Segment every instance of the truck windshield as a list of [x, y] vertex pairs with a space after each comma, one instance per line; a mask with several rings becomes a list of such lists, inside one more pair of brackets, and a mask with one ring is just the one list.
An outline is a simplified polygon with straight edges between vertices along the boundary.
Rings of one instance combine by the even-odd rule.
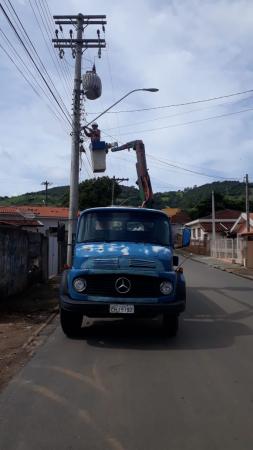
[[130, 242], [137, 242], [152, 243], [165, 246], [170, 245], [171, 241], [169, 220], [158, 213], [138, 211], [135, 212], [129, 211], [112, 212], [108, 211], [87, 212], [81, 216], [77, 238], [77, 242], [115, 242], [119, 241]]

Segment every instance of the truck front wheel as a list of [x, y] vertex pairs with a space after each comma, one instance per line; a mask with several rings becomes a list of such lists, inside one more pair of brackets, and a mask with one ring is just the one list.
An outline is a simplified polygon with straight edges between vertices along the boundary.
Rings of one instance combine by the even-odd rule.
[[178, 315], [174, 315], [164, 314], [163, 319], [163, 326], [166, 336], [171, 337], [175, 337], [177, 334], [179, 326], [179, 320]]
[[78, 313], [66, 311], [62, 309], [60, 311], [60, 320], [62, 329], [66, 336], [71, 337], [69, 338], [78, 336], [79, 333], [80, 335], [81, 327], [82, 327], [83, 315]]

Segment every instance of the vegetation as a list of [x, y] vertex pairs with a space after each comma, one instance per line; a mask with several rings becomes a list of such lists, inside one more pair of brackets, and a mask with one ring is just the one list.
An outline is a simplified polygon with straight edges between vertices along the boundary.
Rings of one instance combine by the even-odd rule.
[[[112, 180], [108, 177], [103, 177], [99, 178], [89, 179], [79, 184], [79, 209], [82, 210], [93, 207], [109, 206], [112, 202], [112, 197], [113, 181], [114, 183], [114, 198], [116, 199], [121, 192], [121, 188], [117, 182]], [[68, 206], [69, 202], [69, 193], [66, 193], [62, 203], [64, 206]]]
[[[226, 181], [207, 184], [198, 187], [186, 188], [181, 191], [158, 192], [154, 194], [154, 208], [161, 209], [167, 207], [176, 207], [186, 210], [192, 219], [204, 216], [211, 213], [211, 192], [214, 191], [215, 195], [215, 202], [216, 210], [227, 208], [245, 211], [245, 184], [237, 181]], [[107, 206], [111, 204], [112, 188], [112, 180], [108, 177], [103, 177], [86, 180], [79, 185], [79, 205], [80, 209], [97, 206]], [[141, 202], [139, 198], [139, 193], [137, 188], [133, 186], [130, 187], [122, 186], [115, 182], [115, 204], [125, 206], [139, 206]], [[15, 197], [0, 197], [0, 205], [19, 205], [30, 204], [43, 205], [45, 201], [45, 191], [41, 191], [34, 193], [28, 193]], [[69, 186], [61, 186], [48, 189], [48, 205], [68, 206]], [[250, 211], [253, 211], [253, 185], [250, 185]]]

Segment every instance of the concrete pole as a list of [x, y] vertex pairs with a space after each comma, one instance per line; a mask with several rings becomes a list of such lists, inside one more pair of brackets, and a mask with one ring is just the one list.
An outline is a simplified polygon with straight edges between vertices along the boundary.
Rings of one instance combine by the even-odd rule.
[[112, 193], [111, 206], [115, 205], [114, 204], [114, 196], [115, 182], [115, 176], [113, 176], [112, 183]]
[[213, 253], [216, 246], [216, 237], [215, 220], [215, 206], [214, 191], [212, 191], [212, 241]]
[[70, 267], [72, 263], [72, 258], [73, 236], [76, 231], [78, 208], [78, 196], [79, 174], [79, 155], [80, 133], [80, 102], [81, 86], [82, 46], [83, 24], [83, 17], [80, 13], [77, 17], [77, 40], [75, 48], [76, 52], [75, 63], [75, 73], [73, 97], [72, 135], [71, 156], [70, 188], [69, 209], [68, 237], [67, 258], [67, 263]]
[[250, 231], [250, 223], [249, 206], [249, 189], [248, 185], [249, 181], [248, 179], [248, 175], [247, 173], [245, 177], [246, 191], [245, 195], [246, 197], [246, 229], [249, 234]]

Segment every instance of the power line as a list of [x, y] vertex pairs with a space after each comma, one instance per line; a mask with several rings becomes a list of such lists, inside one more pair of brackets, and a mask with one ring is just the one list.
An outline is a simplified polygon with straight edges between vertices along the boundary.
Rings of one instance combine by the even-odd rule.
[[[229, 113], [225, 113], [220, 115], [211, 116], [206, 118], [194, 120], [192, 121], [179, 123], [177, 124], [173, 124], [166, 126], [145, 130], [139, 130], [133, 132], [135, 133], [142, 133], [155, 131], [165, 129], [178, 127], [192, 124], [197, 123], [204, 122], [210, 120], [217, 119], [229, 116], [240, 114], [246, 112], [252, 111], [253, 109], [253, 108], [248, 108], [246, 109], [237, 111]], [[129, 135], [134, 133], [132, 132], [128, 132], [126, 133], [122, 133], [122, 135]]]
[[[37, 96], [43, 99], [44, 101], [44, 99], [31, 82], [25, 75], [21, 69], [18, 66], [14, 60], [2, 45], [0, 42], [0, 46], [4, 52], [14, 65], [25, 80], [30, 86]], [[47, 106], [49, 109], [59, 121], [62, 125], [62, 117], [57, 115], [57, 114], [47, 103]], [[42, 89], [42, 88], [40, 85], [39, 87]], [[65, 129], [64, 131], [66, 131]]]
[[169, 163], [164, 160], [162, 160], [153, 156], [149, 154], [147, 154], [149, 157], [167, 166], [177, 168], [184, 171], [195, 174], [211, 178], [221, 179], [226, 180], [238, 180], [235, 178], [231, 178], [214, 175], [208, 174], [201, 172], [196, 171], [185, 168], [185, 167]]
[[[157, 158], [152, 155], [148, 153], [146, 153], [147, 156], [161, 163], [162, 164], [182, 171], [182, 170], [190, 173], [199, 175], [207, 177], [212, 178], [227, 180], [237, 180], [237, 178], [231, 178], [214, 175], [208, 174], [202, 172], [191, 170], [179, 165], [170, 163], [165, 160], [160, 160], [162, 159]], [[112, 138], [114, 138], [113, 136], [109, 135], [106, 134], [108, 133], [103, 133]]]
[[[7, 0], [11, 8], [11, 11], [5, 0], [5, 3], [10, 13], [14, 19], [16, 24], [18, 24], [17, 29], [18, 27], [20, 32], [20, 29], [24, 40], [26, 41], [31, 48], [33, 53], [37, 57], [40, 64], [55, 90], [59, 96], [63, 106], [67, 113], [71, 117], [67, 109], [52, 80], [48, 73], [46, 68], [37, 51], [34, 45], [24, 27], [10, 0]], [[55, 97], [52, 91], [47, 82], [43, 76], [39, 68], [36, 64], [34, 59], [29, 52], [23, 41], [20, 36], [15, 27], [8, 16], [2, 5], [0, 5], [7, 20], [8, 20], [9, 24], [14, 31], [25, 50], [32, 61], [36, 68], [39, 72], [50, 91], [51, 95]]]
[[[253, 89], [249, 89], [251, 90], [247, 90], [230, 94], [219, 96], [203, 99], [195, 100], [187, 102], [166, 105], [154, 107], [136, 109], [130, 110], [125, 110], [107, 112], [110, 114], [117, 114], [122, 113], [147, 111], [152, 110], [168, 108], [184, 106], [201, 103], [209, 102], [218, 100], [235, 96], [244, 95], [253, 92]], [[101, 114], [98, 112], [91, 112], [88, 114]]]
[[[53, 45], [51, 41], [51, 33], [54, 33], [54, 24], [52, 16], [47, 0], [44, 0], [44, 8], [43, 6], [43, 2], [40, 1], [42, 0], [39, 0], [40, 6], [45, 19], [46, 24], [47, 26], [49, 39], [52, 46], [53, 48]], [[66, 64], [65, 58], [63, 58], [63, 67], [59, 60], [60, 59], [56, 57], [59, 66], [63, 74], [66, 84], [67, 87], [70, 88], [70, 92], [72, 89], [72, 80], [70, 71]], [[63, 30], [62, 33], [63, 35]], [[55, 56], [55, 51], [54, 54]]]
[[[59, 102], [56, 96], [41, 71], [34, 59], [23, 40], [16, 29], [7, 13], [2, 5], [0, 3], [0, 8], [2, 9], [3, 13], [7, 20], [11, 28], [12, 28], [29, 57], [33, 63], [36, 69], [40, 75], [50, 92], [56, 102], [64, 115], [71, 126], [71, 122], [69, 118], [66, 114], [63, 108]], [[28, 35], [25, 31], [26, 34], [39, 59], [43, 65], [43, 67], [45, 67], [38, 54]], [[47, 72], [45, 68], [45, 70], [54, 87], [55, 88], [55, 87]], [[25, 30], [22, 24], [19, 18], [18, 19], [23, 29]], [[66, 110], [67, 110], [64, 103], [60, 97], [61, 100]], [[70, 117], [70, 114], [68, 112], [67, 113]], [[15, 11], [14, 8], [13, 7], [11, 8]], [[15, 13], [18, 18], [16, 11]], [[10, 4], [10, 0], [8, 0]]]
[[[31, 0], [29, 0], [29, 3], [36, 21], [38, 26], [40, 30], [44, 41], [51, 59], [57, 72], [59, 77], [61, 78], [61, 74], [59, 70], [58, 66], [55, 60], [55, 52], [52, 51], [51, 42], [51, 38], [50, 41], [50, 46], [45, 37], [45, 35], [41, 25], [36, 12], [32, 4]], [[44, 21], [40, 13], [37, 2], [36, 0], [35, 1], [37, 8], [37, 10], [39, 13], [43, 27], [47, 34], [48, 34]], [[65, 92], [69, 97], [69, 93], [66, 88], [65, 84], [63, 84], [65, 91]], [[56, 58], [58, 63], [59, 63], [57, 56]]]
[[[148, 123], [151, 122], [160, 121], [169, 118], [176, 117], [202, 111], [208, 110], [214, 108], [230, 105], [234, 105], [234, 102], [227, 102], [225, 103], [221, 103], [217, 105], [210, 106], [203, 108], [199, 108], [181, 112], [164, 116], [162, 116], [150, 119], [143, 121], [133, 123], [124, 125], [121, 125], [120, 128], [127, 128]], [[113, 130], [117, 128], [118, 127], [113, 127], [109, 128], [105, 128], [108, 130]], [[248, 99], [252, 99], [251, 95]]]

